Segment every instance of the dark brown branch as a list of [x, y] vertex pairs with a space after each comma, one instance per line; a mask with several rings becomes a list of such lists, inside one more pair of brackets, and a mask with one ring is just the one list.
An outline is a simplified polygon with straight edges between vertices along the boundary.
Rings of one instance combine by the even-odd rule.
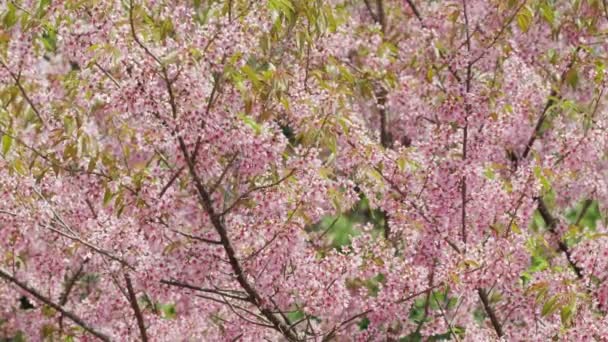
[[104, 68], [97, 62], [95, 62], [94, 65], [99, 69], [119, 88], [121, 87], [120, 85], [112, 75]]
[[386, 34], [386, 19], [384, 7], [383, 0], [376, 0], [376, 11], [377, 19], [376, 21], [381, 25], [381, 29], [383, 34]]
[[557, 237], [558, 241], [558, 249], [564, 253], [568, 262], [579, 279], [583, 279], [583, 269], [572, 259], [571, 252], [566, 243], [562, 241], [560, 235], [555, 230], [558, 223], [558, 220], [553, 217], [542, 198], [538, 197], [536, 199], [538, 203], [538, 211], [544, 221], [546, 225], [548, 230]]
[[181, 173], [185, 168], [184, 166], [183, 166], [179, 168], [170, 179], [166, 185], [164, 186], [159, 194], [158, 198], [160, 199], [171, 186], [179, 176]]
[[103, 249], [100, 248], [84, 240], [79, 237], [71, 235], [53, 227], [48, 225], [41, 225], [41, 226], [59, 234], [64, 237], [80, 243], [96, 252], [109, 258], [110, 259], [115, 261], [135, 271], [134, 267], [124, 260]]
[[[230, 294], [226, 290], [222, 290], [203, 288], [186, 283], [172, 280], [163, 280], [159, 281], [163, 284], [176, 287], [183, 288], [187, 289], [201, 292], [210, 293], [241, 301], [251, 302], [251, 298]], [[241, 293], [236, 291], [230, 291], [236, 293]]]
[[85, 264], [90, 260], [87, 257], [81, 264], [78, 269], [67, 281], [65, 285], [64, 291], [62, 293], [59, 299], [59, 305], [64, 306], [67, 302], [70, 294], [73, 288], [77, 281], [80, 277], [84, 269]]
[[85, 201], [94, 218], [96, 219], [98, 218], [97, 213], [96, 213], [93, 205], [91, 201], [87, 198], [85, 198]]
[[[517, 159], [516, 164], [521, 160], [526, 159], [531, 150], [532, 146], [536, 140], [540, 135], [542, 126], [546, 120], [547, 114], [550, 108], [555, 104], [556, 100], [559, 100], [561, 97], [560, 93], [561, 89], [553, 89], [550, 94], [549, 98], [544, 107], [542, 112], [538, 119], [532, 134], [529, 139], [521, 156]], [[577, 47], [575, 50], [573, 57], [562, 74], [560, 81], [559, 88], [564, 84], [565, 78], [567, 74], [574, 65], [576, 61], [576, 57], [581, 48]]]
[[418, 20], [421, 22], [423, 21], [422, 17], [420, 13], [415, 5], [412, 0], [406, 0], [406, 2]]
[[188, 165], [189, 171], [192, 178], [199, 197], [199, 201], [208, 215], [219, 236], [230, 264], [238, 282], [261, 312], [273, 325], [276, 329], [284, 335], [289, 341], [297, 341], [298, 339], [296, 334], [290, 331], [288, 326], [281, 322], [269, 309], [262, 306], [262, 298], [249, 282], [244, 273], [239, 261], [233, 248], [226, 229], [220, 218], [221, 216], [216, 213], [210, 196], [204, 187], [201, 179], [200, 179], [189, 154], [184, 139], [178, 136], [179, 147]]
[[449, 330], [449, 332], [454, 338], [457, 342], [460, 342], [460, 340], [454, 331], [454, 330], [451, 325], [449, 319], [448, 321], [447, 315], [443, 306], [439, 301], [434, 293], [429, 293], [431, 294], [440, 311], [440, 313], [444, 321], [444, 322]]
[[378, 17], [374, 12], [372, 8], [369, 0], [364, 0], [365, 5], [367, 9], [370, 14], [370, 15], [375, 22], [379, 22]]
[[[211, 197], [207, 190], [204, 188], [203, 183], [196, 170], [193, 157], [189, 153], [185, 142], [181, 136], [177, 138], [180, 150], [185, 159], [201, 204], [208, 215], [214, 227], [220, 236], [220, 240], [227, 255], [237, 281], [258, 308], [264, 317], [270, 321], [274, 327], [286, 337], [289, 341], [298, 341], [297, 335], [289, 330], [287, 326], [280, 321], [269, 309], [262, 306], [262, 298], [248, 281], [238, 260], [235, 252], [231, 244], [227, 231], [218, 214], [215, 211]], [[129, 10], [129, 18], [132, 35], [137, 44], [160, 65], [162, 73], [169, 96], [169, 102], [173, 118], [177, 117], [178, 111], [172, 87], [172, 83], [169, 79], [165, 68], [159, 59], [153, 55], [150, 51], [139, 39], [136, 34], [133, 19], [133, 0], [131, 0]], [[295, 172], [293, 170], [283, 180]], [[233, 204], [234, 205], [238, 204], [238, 200]]]
[[591, 206], [593, 203], [594, 202], [590, 199], [586, 199], [583, 203], [583, 207], [582, 207], [580, 212], [578, 216], [576, 222], [575, 220], [575, 225], [579, 225], [581, 221], [584, 217], [588, 210]]
[[[64, 289], [60, 296], [59, 301], [59, 306], [64, 306], [67, 302], [70, 294], [74, 286], [79, 278], [81, 277], [84, 266], [89, 260], [87, 257], [80, 265], [77, 271], [73, 273], [72, 277], [69, 277], [65, 284]], [[63, 331], [63, 313], [59, 319], [60, 330]]]
[[[472, 73], [472, 63], [468, 62], [466, 70], [466, 78], [465, 85], [466, 89], [465, 100], [465, 123], [463, 129], [462, 152], [462, 158], [464, 162], [467, 158], [468, 126], [468, 118], [471, 113], [471, 106], [468, 102], [467, 97], [471, 87]], [[465, 252], [466, 252], [467, 243], [466, 216], [467, 218], [466, 210], [467, 182], [466, 175], [463, 175], [461, 179], [461, 235]], [[465, 23], [466, 43], [467, 51], [470, 52], [471, 48], [471, 37], [469, 27], [468, 13], [466, 0], [462, 0]]]
[[465, 23], [465, 28], [466, 40], [467, 50], [470, 51], [471, 49], [471, 39], [469, 27], [469, 21], [468, 16], [467, 5], [466, 0], [462, 0], [463, 6], [463, 11]]
[[212, 244], [221, 245], [221, 241], [204, 238], [190, 234], [178, 230], [172, 229], [170, 230], [185, 237], [202, 242]]
[[147, 342], [148, 340], [146, 329], [142, 313], [138, 303], [136, 295], [134, 290], [132, 284], [131, 280], [128, 274], [125, 273], [124, 275], [130, 304], [134, 312], [135, 318], [136, 318], [142, 342]]
[[418, 296], [429, 292], [437, 288], [444, 286], [444, 283], [442, 282], [440, 283], [429, 287], [424, 290], [423, 290], [410, 295], [397, 301], [396, 303], [402, 303], [410, 300], [413, 299]]
[[255, 192], [276, 186], [292, 176], [295, 172], [295, 169], [291, 169], [289, 173], [278, 180], [274, 182], [260, 186], [254, 187], [242, 194], [227, 208], [220, 213], [219, 212], [219, 217], [224, 216], [228, 213], [237, 205], [244, 199], [251, 194]]
[[[218, 73], [219, 74], [214, 74], [213, 81], [213, 87], [208, 99], [205, 111], [205, 117], [208, 117], [212, 107], [214, 103], [220, 95], [219, 90], [220, 92], [220, 83], [222, 80], [222, 74]], [[194, 151], [192, 154], [193, 163], [196, 165], [197, 158], [199, 150], [203, 142], [201, 136], [199, 136], [196, 141]], [[204, 128], [206, 123], [204, 117], [201, 121], [201, 128]], [[223, 65], [227, 57], [225, 53], [222, 57], [221, 64]]]
[[527, 1], [522, 1], [522, 3], [518, 6], [514, 12], [501, 27], [499, 31], [492, 40], [477, 57], [470, 62], [471, 65], [475, 64], [485, 56], [489, 50], [491, 48], [495, 45], [506, 30], [511, 24], [516, 17], [520, 10], [526, 5]]
[[219, 177], [216, 181], [211, 187], [209, 193], [213, 194], [221, 184], [221, 183], [238, 156], [238, 153], [235, 153], [231, 158]]
[[31, 295], [40, 301], [51, 307], [62, 314], [68, 318], [76, 324], [81, 327], [86, 331], [103, 341], [111, 341], [110, 337], [100, 332], [85, 322], [79, 317], [73, 313], [65, 309], [60, 305], [52, 301], [48, 298], [44, 296], [36, 290], [28, 286], [27, 284], [20, 281], [2, 269], [0, 269], [0, 277], [12, 283], [18, 287]]
[[434, 278], [435, 274], [436, 262], [434, 262], [433, 267], [430, 274], [429, 275], [429, 284], [428, 282], [429, 289], [427, 289], [426, 297], [425, 302], [424, 309], [424, 313], [422, 318], [418, 323], [416, 330], [416, 333], [419, 333], [427, 318], [429, 313], [430, 303], [431, 305], [430, 299], [432, 292], [432, 290], [428, 290], [433, 288]]
[[[379, 89], [375, 92], [376, 101], [376, 105], [380, 118], [380, 143], [385, 148], [392, 148], [393, 139], [388, 129], [388, 121], [386, 108], [388, 92], [386, 88], [379, 83]], [[383, 40], [386, 33], [386, 19], [383, 0], [376, 0], [376, 14], [375, 16], [367, 0], [366, 4], [376, 23], [380, 24], [383, 35]], [[381, 214], [383, 218], [384, 225], [383, 230], [385, 239], [390, 240], [391, 235], [391, 231], [389, 223], [389, 215], [385, 210], [381, 210]]]
[[334, 337], [337, 331], [338, 331], [343, 327], [349, 323], [356, 319], [364, 316], [369, 313], [373, 311], [374, 310], [369, 309], [365, 311], [355, 315], [337, 325], [322, 339], [323, 342], [327, 342], [333, 340]]
[[[131, 33], [133, 38], [137, 45], [139, 45], [146, 53], [148, 55], [153, 59], [161, 66], [163, 66], [163, 64], [160, 59], [151, 52], [147, 47], [139, 38], [136, 33], [134, 23], [134, 15], [133, 17], [134, 4], [133, 0], [129, 0], [129, 21]], [[164, 71], [164, 66], [163, 69]]]
[[0, 61], [0, 65], [2, 65], [7, 71], [11, 77], [15, 82], [22, 95], [26, 101], [30, 106], [35, 113], [38, 118], [41, 122], [43, 126], [45, 125], [45, 121], [44, 121], [40, 112], [36, 106], [30, 98], [20, 82], [20, 78], [19, 76], [14, 74], [6, 64], [1, 60]]
[[484, 309], [486, 313], [489, 317], [492, 325], [498, 337], [501, 338], [504, 334], [502, 326], [494, 310], [491, 306], [489, 300], [488, 295], [484, 289], [480, 288], [477, 291], [483, 305]]

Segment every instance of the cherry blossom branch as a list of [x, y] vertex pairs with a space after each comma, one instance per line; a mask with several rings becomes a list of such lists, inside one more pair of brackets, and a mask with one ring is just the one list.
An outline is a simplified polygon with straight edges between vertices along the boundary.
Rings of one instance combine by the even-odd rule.
[[[385, 148], [390, 148], [392, 144], [392, 138], [390, 132], [388, 132], [388, 127], [386, 106], [388, 93], [387, 89], [383, 85], [379, 84], [379, 89], [375, 92], [376, 102], [376, 108], [378, 111], [380, 118], [380, 144]], [[376, 0], [376, 13], [374, 13], [368, 0], [366, 0], [365, 3], [374, 21], [381, 26], [383, 40], [385, 39], [386, 29], [386, 19], [383, 0]], [[383, 229], [385, 239], [390, 240], [391, 233], [388, 214], [385, 209], [380, 211], [383, 218], [384, 225]]]
[[[423, 19], [421, 14], [413, 2], [413, 0], [406, 0], [406, 2], [420, 23], [423, 28], [427, 28], [428, 27], [424, 24]], [[449, 71], [458, 82], [461, 82], [461, 78], [456, 71], [455, 71], [450, 63], [450, 61], [446, 61], [446, 65]], [[447, 60], [443, 51], [439, 50], [439, 55], [442, 59]]]
[[379, 21], [378, 17], [374, 12], [371, 6], [370, 0], [364, 0], [365, 5], [373, 20], [377, 22]]
[[461, 341], [460, 340], [458, 336], [454, 331], [454, 330], [451, 325], [449, 319], [448, 321], [447, 315], [443, 306], [438, 300], [435, 294], [431, 292], [432, 296], [436, 303], [440, 311], [442, 317], [449, 330], [450, 334], [454, 337], [457, 342]]
[[115, 261], [132, 270], [136, 270], [134, 267], [124, 260], [103, 249], [100, 248], [84, 240], [79, 237], [71, 235], [53, 227], [48, 225], [41, 225], [41, 226], [50, 230], [62, 236], [74, 241], [78, 242], [87, 247], [98, 253], [107, 257], [110, 259]]
[[222, 182], [224, 178], [236, 160], [239, 154], [238, 155], [238, 152], [233, 154], [233, 155], [230, 159], [222, 172], [219, 177], [216, 181], [211, 187], [209, 191], [212, 195], [215, 192]]
[[335, 326], [322, 340], [323, 342], [327, 342], [332, 340], [337, 332], [340, 330], [349, 323], [353, 321], [358, 318], [363, 317], [374, 310], [370, 309], [369, 309], [365, 311], [352, 316], [346, 320]]
[[471, 65], [475, 64], [484, 57], [487, 53], [498, 41], [517, 16], [521, 9], [526, 5], [527, 1], [522, 1], [521, 3], [515, 10], [512, 14], [501, 27], [499, 31], [492, 40], [477, 57], [470, 62]]
[[502, 326], [494, 310], [490, 304], [487, 292], [483, 289], [479, 288], [477, 291], [483, 305], [485, 311], [489, 317], [492, 325], [495, 331], [499, 338], [503, 338], [504, 334]]
[[[540, 135], [540, 131], [542, 126], [546, 119], [548, 110], [561, 98], [560, 90], [554, 89], [550, 92], [549, 98], [544, 107], [542, 112], [538, 119], [533, 132], [529, 139], [521, 156], [516, 159], [521, 160], [526, 159], [531, 150], [532, 146], [536, 140]], [[565, 80], [565, 77], [574, 65], [576, 61], [576, 57], [581, 48], [579, 45], [575, 50], [574, 55], [572, 59], [568, 64], [565, 70], [562, 74], [560, 81], [559, 88], [561, 88]]]
[[116, 87], [121, 88], [121, 86], [115, 78], [104, 68], [96, 61], [95, 60], [94, 64], [97, 68], [101, 70], [103, 74], [107, 76], [116, 86]]
[[59, 305], [63, 306], [67, 303], [68, 297], [77, 281], [80, 277], [84, 269], [85, 264], [90, 260], [87, 257], [80, 265], [77, 271], [70, 277], [66, 283], [64, 290], [59, 299]]
[[135, 271], [134, 267], [124, 260], [103, 249], [100, 248], [79, 237], [73, 229], [66, 223], [58, 212], [54, 208], [52, 203], [37, 189], [33, 187], [33, 191], [43, 200], [48, 204], [49, 208], [53, 214], [54, 218], [59, 225], [69, 232], [69, 234], [57, 228], [53, 227], [53, 224], [49, 225], [45, 224], [41, 224], [39, 225], [59, 234], [60, 235], [67, 238], [80, 243], [85, 246], [93, 250], [98, 253], [103, 255]]
[[[432, 226], [434, 230], [438, 233], [436, 228], [437, 222], [429, 218], [415, 202], [407, 200], [407, 195], [404, 191], [399, 188], [397, 184], [385, 175], [380, 168], [374, 166], [374, 170], [378, 172], [384, 180], [388, 182], [389, 184], [401, 197], [402, 202], [410, 205], [426, 222]], [[448, 237], [443, 237], [444, 241], [455, 251], [459, 254], [462, 253], [455, 243], [451, 241]], [[354, 146], [351, 142], [351, 146], [354, 147]]]
[[[224, 301], [224, 302], [235, 315], [241, 319], [249, 323], [267, 328], [273, 328], [273, 326], [265, 323], [257, 322], [259, 321], [254, 321], [245, 317], [238, 312], [236, 310], [234, 305], [224, 298], [226, 296], [220, 295]], [[264, 319], [264, 318], [259, 316], [252, 312], [243, 308], [239, 307], [239, 309], [240, 309], [248, 313], [249, 313], [261, 321], [265, 320]]]
[[538, 203], [538, 211], [542, 217], [549, 231], [557, 237], [558, 241], [558, 246], [560, 250], [564, 253], [568, 262], [574, 271], [576, 275], [579, 279], [583, 279], [583, 269], [572, 259], [571, 252], [567, 245], [561, 239], [561, 238], [555, 229], [558, 223], [558, 220], [552, 216], [546, 205], [544, 201], [541, 197], [537, 197], [536, 199]]
[[[233, 248], [226, 229], [220, 218], [223, 215], [218, 215], [215, 211], [210, 195], [204, 187], [202, 182], [196, 170], [193, 158], [190, 154], [183, 138], [177, 135], [178, 146], [185, 159], [201, 204], [211, 220], [214, 227], [220, 236], [220, 240], [228, 257], [232, 269], [240, 286], [244, 289], [248, 296], [258, 308], [264, 317], [270, 321], [274, 327], [290, 341], [298, 341], [297, 334], [293, 332], [268, 309], [263, 306], [262, 299], [259, 294], [248, 281], [240, 264]], [[166, 69], [159, 59], [139, 40], [136, 33], [133, 20], [133, 0], [130, 0], [129, 14], [131, 33], [137, 44], [150, 56], [158, 63], [161, 68], [162, 76], [164, 78], [167, 92], [169, 95], [169, 102], [173, 118], [177, 118], [178, 111], [172, 87], [173, 82], [169, 80]], [[283, 180], [290, 176], [296, 170], [292, 170], [289, 175], [283, 178]], [[269, 186], [259, 187], [260, 188], [271, 187]], [[233, 205], [237, 205], [238, 199]]]
[[20, 281], [0, 267], [0, 277], [12, 283], [42, 302], [56, 310], [82, 328], [96, 337], [103, 341], [111, 341], [110, 337], [102, 333], [88, 324], [75, 314], [63, 308], [63, 306], [56, 303], [25, 283]]
[[[577, 150], [578, 148], [587, 137], [590, 129], [586, 129], [583, 135], [578, 141], [573, 148], [569, 149], [567, 152], [562, 155], [555, 161], [554, 165], [557, 165], [567, 158], [571, 154]], [[592, 123], [599, 108], [599, 105], [603, 97], [606, 88], [604, 85], [600, 90], [594, 106], [593, 111], [589, 114], [588, 118]]]
[[467, 51], [471, 51], [471, 37], [469, 27], [469, 20], [466, 0], [462, 0], [464, 18], [465, 22], [465, 27], [466, 41]]
[[162, 189], [158, 196], [159, 199], [162, 198], [165, 193], [171, 186], [179, 176], [181, 173], [185, 168], [184, 165], [177, 170], [167, 183]]
[[[67, 302], [70, 294], [73, 288], [77, 281], [81, 276], [85, 265], [89, 260], [87, 257], [80, 265], [78, 269], [67, 281], [65, 285], [64, 290], [60, 296], [59, 301], [59, 306], [64, 306]], [[64, 315], [62, 314], [59, 319], [60, 330], [63, 331], [63, 319]]]
[[164, 66], [160, 59], [153, 54], [147, 47], [139, 38], [136, 33], [135, 29], [133, 13], [134, 7], [134, 2], [133, 0], [129, 0], [129, 23], [132, 36], [137, 45], [138, 45], [144, 50], [146, 54], [156, 61], [163, 69], [164, 71]]
[[243, 292], [231, 290], [229, 291], [225, 290], [211, 289], [207, 288], [203, 288], [186, 283], [178, 281], [172, 280], [168, 280], [162, 279], [160, 283], [171, 286], [202, 292], [215, 294], [217, 295], [224, 296], [228, 298], [239, 300], [247, 302], [251, 302], [251, 299], [248, 297], [241, 296], [228, 293], [226, 292], [241, 293]]
[[376, 0], [376, 10], [377, 22], [380, 24], [383, 35], [384, 34], [386, 33], [386, 19], [384, 7], [383, 0]]
[[131, 280], [128, 274], [126, 272], [124, 275], [128, 294], [128, 298], [135, 315], [140, 333], [141, 338], [143, 342], [147, 342], [148, 340], [146, 329], [142, 313], [138, 303], [137, 298], [134, 291]]
[[413, 0], [406, 0], [406, 2], [418, 20], [418, 21], [422, 22], [423, 20], [421, 15], [419, 11], [413, 2]]
[[221, 242], [217, 240], [213, 240], [205, 238], [204, 238], [190, 234], [174, 229], [171, 229], [171, 231], [188, 238], [191, 239], [206, 243], [218, 245], [221, 245]]
[[421, 291], [419, 291], [406, 297], [399, 300], [395, 303], [402, 303], [410, 300], [413, 299], [418, 296], [429, 292], [433, 290], [444, 286], [445, 284], [446, 283], [442, 282], [435, 285], [429, 287]]
[[[220, 236], [220, 240], [228, 257], [231, 266], [236, 276], [238, 282], [261, 312], [274, 326], [280, 332], [290, 341], [297, 341], [298, 339], [296, 334], [290, 331], [288, 326], [283, 323], [267, 308], [263, 306], [261, 297], [249, 282], [246, 277], [230, 241], [226, 228], [220, 219], [221, 215], [216, 214], [210, 196], [204, 187], [201, 180], [198, 175], [192, 161], [183, 138], [178, 137], [179, 147], [188, 165], [189, 171], [192, 178], [199, 197], [199, 201], [208, 215], [213, 225]], [[167, 86], [171, 87], [169, 83]]]
[[258, 191], [274, 187], [280, 184], [289, 178], [295, 173], [296, 169], [291, 169], [287, 174], [276, 181], [271, 183], [251, 188], [239, 196], [235, 201], [219, 214], [220, 217], [224, 216], [228, 213], [237, 205], [244, 199], [248, 197], [251, 194]]
[[26, 91], [23, 87], [20, 81], [20, 75], [15, 75], [5, 63], [2, 58], [1, 60], [0, 58], [0, 65], [2, 65], [7, 71], [16, 84], [22, 95], [26, 101], [30, 106], [35, 113], [38, 118], [41, 122], [44, 127], [46, 125], [39, 110], [28, 95]]

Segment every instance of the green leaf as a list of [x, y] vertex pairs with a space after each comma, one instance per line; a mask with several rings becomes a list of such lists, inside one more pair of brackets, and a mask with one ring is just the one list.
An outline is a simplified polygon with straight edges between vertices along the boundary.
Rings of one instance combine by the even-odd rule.
[[270, 9], [273, 10], [277, 11], [285, 15], [289, 15], [294, 12], [295, 12], [295, 9], [291, 1], [287, 0], [269, 0], [268, 4]]
[[368, 327], [370, 323], [370, 320], [366, 317], [365, 317], [356, 325], [358, 325], [360, 330], [366, 330]]
[[541, 311], [541, 315], [544, 316], [548, 316], [554, 313], [561, 305], [562, 304], [558, 302], [559, 298], [559, 295], [555, 295], [548, 300], [547, 301], [543, 306]]
[[52, 0], [40, 0], [39, 5], [37, 10], [36, 15], [38, 18], [42, 18], [46, 13], [49, 5], [50, 5]]
[[576, 302], [572, 301], [570, 303], [562, 308], [560, 312], [560, 317], [563, 325], [565, 326], [569, 326], [571, 322], [571, 320], [574, 314], [575, 308], [575, 303]]
[[540, 12], [543, 19], [552, 26], [553, 26], [555, 19], [555, 12], [553, 7], [548, 3], [544, 3], [540, 5]]
[[533, 19], [533, 13], [531, 9], [527, 6], [526, 6], [517, 14], [516, 18], [518, 26], [522, 32], [526, 32], [528, 31]]
[[579, 79], [578, 69], [573, 66], [567, 72], [565, 76], [565, 80], [567, 84], [573, 88], [574, 88], [578, 85]]
[[495, 178], [495, 173], [492, 167], [490, 166], [486, 167], [486, 168], [484, 172], [484, 175], [487, 179], [492, 180]]
[[41, 40], [47, 52], [55, 52], [57, 47], [57, 34], [55, 30], [51, 28], [46, 28], [41, 37]]
[[104, 194], [103, 200], [103, 204], [104, 206], [108, 204], [110, 202], [114, 195], [108, 188], [106, 188]]
[[8, 9], [4, 14], [2, 21], [3, 26], [8, 29], [9, 28], [13, 26], [17, 21], [16, 10], [15, 6], [12, 3], [8, 3], [7, 9], [8, 7]]
[[262, 130], [262, 126], [255, 121], [252, 117], [242, 114], [240, 114], [239, 117], [245, 124], [249, 126], [254, 130], [256, 134], [260, 134]]
[[242, 71], [253, 84], [256, 85], [260, 82], [260, 78], [256, 71], [249, 65], [247, 64], [241, 68]]
[[541, 271], [546, 269], [550, 266], [549, 265], [546, 259], [542, 257], [538, 256], [532, 256], [531, 265], [529, 269], [530, 272], [536, 272]]
[[8, 136], [9, 135], [4, 135], [2, 138], [1, 144], [2, 150], [2, 154], [5, 155], [9, 152], [11, 146], [13, 141], [12, 137]]
[[411, 333], [408, 335], [400, 338], [399, 341], [400, 342], [421, 342], [423, 341], [422, 336], [418, 331], [414, 331], [416, 332]]
[[163, 304], [162, 307], [163, 314], [163, 318], [168, 319], [172, 319], [176, 317], [177, 313], [176, 309], [174, 304]]

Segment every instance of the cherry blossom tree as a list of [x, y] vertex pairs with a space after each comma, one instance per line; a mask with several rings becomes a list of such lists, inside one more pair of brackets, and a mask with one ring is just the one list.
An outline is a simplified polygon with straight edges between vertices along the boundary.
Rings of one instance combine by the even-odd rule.
[[164, 1], [140, 0], [2, 0], [0, 4], [0, 338], [16, 340], [269, 341], [429, 341], [553, 340], [604, 341], [608, 335], [608, 228], [603, 209], [608, 205], [606, 79], [608, 7], [606, 0], [223, 0]]

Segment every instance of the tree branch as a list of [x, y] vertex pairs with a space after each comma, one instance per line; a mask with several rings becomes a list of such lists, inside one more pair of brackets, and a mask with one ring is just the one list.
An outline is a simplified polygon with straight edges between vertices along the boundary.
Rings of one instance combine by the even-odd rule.
[[[250, 298], [227, 293], [228, 291], [224, 290], [220, 290], [214, 289], [203, 288], [186, 283], [178, 281], [170, 280], [166, 280], [164, 279], [160, 281], [163, 284], [176, 287], [197, 291], [201, 292], [210, 293], [222, 296], [229, 298], [243, 301], [247, 302], [251, 302]], [[237, 291], [231, 291], [229, 292], [241, 293]]]
[[44, 127], [45, 125], [45, 121], [44, 121], [40, 112], [27, 93], [23, 87], [20, 81], [20, 77], [12, 72], [9, 67], [5, 64], [3, 60], [0, 60], [0, 65], [2, 65], [7, 71], [11, 77], [15, 82], [23, 97], [30, 106], [35, 113], [38, 118], [41, 122]]
[[126, 273], [124, 274], [128, 295], [129, 301], [134, 312], [137, 322], [142, 342], [147, 342], [148, 340], [146, 329], [142, 313], [139, 306], [132, 284], [131, 280], [128, 274]]
[[488, 295], [484, 289], [480, 288], [477, 291], [483, 305], [484, 309], [486, 313], [489, 317], [492, 325], [498, 337], [500, 338], [504, 336], [504, 334], [502, 326], [489, 302]]
[[423, 21], [422, 17], [420, 13], [415, 5], [412, 0], [406, 0], [406, 2], [418, 20], [421, 22]]
[[[538, 119], [533, 132], [529, 139], [521, 156], [516, 159], [516, 165], [521, 160], [526, 159], [531, 150], [532, 146], [536, 140], [540, 135], [541, 128], [547, 116], [548, 111], [555, 103], [557, 98], [558, 101], [561, 97], [560, 93], [561, 89], [553, 89], [550, 94], [547, 102], [544, 107], [542, 112]], [[565, 78], [567, 74], [574, 65], [576, 61], [576, 57], [581, 48], [580, 46], [575, 49], [573, 57], [562, 74], [560, 81], [559, 88], [563, 85]]]
[[537, 197], [536, 199], [538, 203], [538, 210], [546, 225], [549, 231], [557, 237], [558, 241], [558, 249], [564, 253], [568, 262], [579, 279], [583, 279], [583, 269], [572, 259], [571, 252], [567, 245], [561, 240], [561, 236], [555, 231], [555, 229], [559, 221], [553, 217], [546, 205], [544, 201], [541, 197]]
[[86, 331], [90, 333], [98, 338], [103, 341], [111, 341], [110, 337], [100, 332], [85, 322], [79, 317], [73, 313], [65, 309], [60, 305], [55, 303], [48, 298], [44, 296], [36, 290], [30, 287], [25, 283], [20, 281], [14, 277], [4, 270], [0, 268], [0, 277], [12, 283], [21, 289], [25, 291], [40, 301], [51, 307], [62, 314], [67, 317], [76, 324], [81, 327]]

